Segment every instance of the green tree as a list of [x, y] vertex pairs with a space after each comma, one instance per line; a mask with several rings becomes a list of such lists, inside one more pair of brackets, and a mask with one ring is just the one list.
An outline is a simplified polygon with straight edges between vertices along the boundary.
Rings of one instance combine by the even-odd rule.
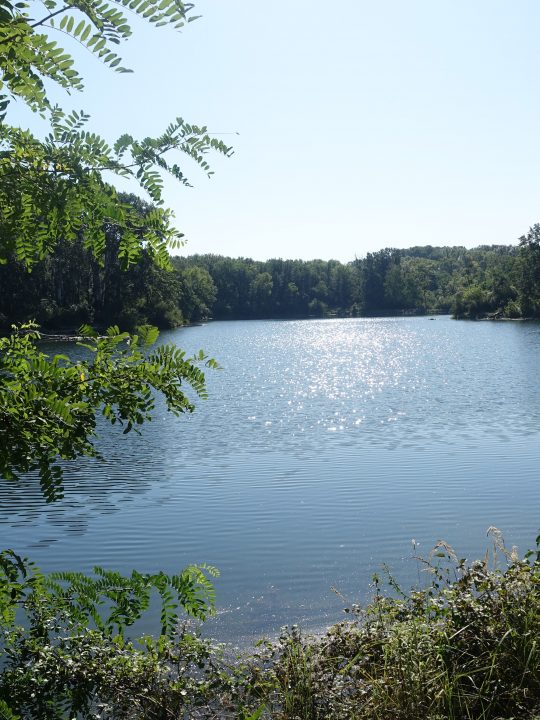
[[180, 274], [180, 286], [181, 304], [187, 320], [196, 322], [208, 318], [216, 299], [216, 287], [210, 274], [205, 268], [195, 266], [187, 269]]
[[[96, 566], [91, 575], [73, 572], [59, 572], [46, 576], [32, 563], [9, 550], [0, 553], [0, 642], [4, 651], [0, 676], [0, 716], [3, 720], [21, 718], [40, 720], [58, 720], [66, 718], [138, 718], [153, 719], [191, 717], [191, 705], [204, 704], [206, 683], [200, 680], [208, 652], [197, 638], [179, 629], [179, 621], [186, 613], [202, 620], [213, 611], [215, 594], [210, 578], [219, 574], [211, 565], [190, 565], [178, 574], [132, 572], [128, 577]], [[156, 638], [130, 639], [128, 634], [152, 603], [159, 603], [160, 628]]]
[[249, 290], [251, 305], [251, 310], [254, 316], [271, 314], [270, 305], [270, 299], [272, 294], [273, 284], [272, 275], [266, 271], [257, 274], [251, 282]]
[[525, 316], [536, 316], [540, 314], [540, 224], [536, 224], [530, 228], [528, 233], [520, 238], [521, 254], [521, 275], [519, 283], [519, 298], [522, 314]]
[[[126, 72], [117, 53], [118, 45], [132, 34], [125, 12], [133, 12], [150, 23], [178, 28], [193, 19], [193, 5], [176, 0], [119, 0], [110, 4], [91, 0], [50, 0], [13, 3], [0, 0], [0, 262], [16, 259], [29, 270], [61, 243], [81, 242], [101, 264], [106, 260], [107, 235], [114, 226], [118, 237], [117, 255], [123, 269], [132, 266], [143, 254], [163, 267], [170, 267], [168, 250], [183, 244], [182, 234], [174, 227], [172, 212], [162, 206], [162, 175], [167, 172], [183, 184], [189, 184], [174, 155], [179, 153], [191, 157], [208, 176], [212, 173], [205, 157], [210, 150], [227, 155], [231, 152], [223, 142], [209, 136], [205, 127], [193, 126], [179, 117], [166, 127], [161, 137], [138, 140], [125, 134], [112, 145], [88, 129], [89, 117], [84, 111], [67, 113], [52, 105], [46, 91], [51, 82], [70, 92], [84, 88], [73, 57], [57, 44], [52, 35], [57, 29], [92, 52], [99, 60], [118, 72]], [[190, 361], [174, 347], [157, 348], [150, 356], [139, 348], [157, 339], [157, 333], [147, 328], [131, 338], [114, 327], [105, 338], [88, 341], [92, 359], [82, 365], [59, 355], [50, 359], [35, 346], [40, 336], [34, 326], [18, 329], [0, 345], [0, 471], [4, 477], [38, 468], [49, 496], [62, 473], [55, 460], [95, 453], [92, 441], [98, 411], [128, 431], [150, 418], [155, 390], [163, 393], [171, 412], [189, 411], [194, 407], [183, 393], [183, 384], [191, 385], [200, 396], [205, 394], [203, 373], [195, 364], [206, 360], [203, 354]], [[16, 97], [50, 121], [50, 133], [42, 139], [7, 122], [9, 104]], [[110, 175], [133, 180], [149, 195], [153, 206], [137, 207], [124, 199], [107, 179]]]

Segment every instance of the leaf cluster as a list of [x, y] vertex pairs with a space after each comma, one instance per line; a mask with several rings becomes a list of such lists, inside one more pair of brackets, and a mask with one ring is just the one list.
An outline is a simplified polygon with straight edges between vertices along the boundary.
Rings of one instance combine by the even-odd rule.
[[[263, 640], [250, 652], [234, 658], [184, 629], [162, 621], [164, 636], [133, 643], [117, 632], [146, 610], [150, 585], [166, 608], [171, 601], [166, 594], [174, 588], [173, 601], [189, 610], [190, 592], [176, 595], [175, 576], [131, 574], [128, 578], [96, 568], [91, 578], [68, 572], [44, 577], [34, 566], [9, 551], [0, 555], [0, 625], [7, 643], [6, 662], [0, 674], [0, 709], [32, 719], [73, 717], [158, 720], [234, 718], [240, 720], [387, 720], [536, 720], [540, 714], [540, 535], [535, 549], [522, 559], [504, 547], [500, 533], [492, 527], [495, 543], [493, 555], [470, 563], [458, 558], [449, 545], [440, 541], [427, 559], [418, 558], [429, 579], [424, 586], [404, 591], [390, 576], [388, 590], [376, 576], [374, 599], [365, 607], [351, 605], [348, 621], [332, 626], [324, 635], [308, 636], [295, 626], [283, 630], [277, 641]], [[28, 613], [26, 627], [15, 623], [17, 607]], [[213, 600], [203, 582], [199, 592]], [[212, 570], [199, 567], [200, 572], [212, 575]]]
[[[162, 172], [169, 173], [185, 184], [189, 183], [177, 164], [164, 156], [173, 150], [189, 156], [207, 173], [211, 171], [205, 156], [209, 149], [227, 155], [231, 150], [224, 143], [209, 136], [206, 128], [190, 125], [179, 118], [158, 138], [146, 138], [140, 142], [125, 134], [111, 148], [102, 137], [85, 129], [89, 118], [83, 111], [67, 115], [57, 108], [51, 114], [51, 133], [43, 140], [39, 140], [28, 131], [4, 124], [0, 124], [0, 263], [12, 257], [22, 262], [30, 269], [34, 263], [52, 252], [60, 240], [73, 242], [80, 237], [99, 260], [103, 258], [108, 228], [115, 226], [120, 238], [118, 253], [122, 266], [127, 267], [139, 259], [143, 247], [161, 267], [169, 267], [168, 249], [178, 249], [183, 243], [183, 235], [172, 226], [173, 212], [162, 207]], [[150, 196], [154, 204], [143, 211], [124, 201], [111, 183], [105, 180], [104, 172], [136, 181]]]
[[62, 495], [62, 469], [56, 458], [69, 460], [82, 455], [98, 456], [93, 442], [96, 428], [96, 416], [100, 413], [113, 425], [121, 425], [125, 434], [150, 420], [155, 404], [155, 393], [161, 393], [168, 411], [176, 415], [194, 410], [193, 403], [183, 391], [187, 385], [201, 398], [206, 398], [205, 378], [200, 364], [214, 369], [218, 365], [201, 351], [195, 358], [187, 358], [185, 352], [172, 345], [152, 346], [158, 338], [158, 330], [149, 326], [140, 327], [138, 334], [121, 333], [117, 327], [109, 328], [105, 336], [100, 337], [89, 327], [82, 328], [83, 335], [87, 336], [81, 345], [88, 350], [89, 359], [74, 361], [63, 355], [48, 356], [40, 350], [38, 343], [40, 337], [35, 325], [29, 324], [15, 329], [10, 336], [0, 339], [0, 473], [5, 479], [33, 470], [39, 470], [43, 492], [49, 501]]
[[[145, 574], [134, 571], [128, 577], [96, 566], [92, 575], [63, 571], [46, 576], [31, 562], [9, 550], [0, 553], [0, 641], [6, 649], [0, 680], [0, 711], [8, 719], [14, 709], [29, 718], [100, 717], [163, 717], [167, 707], [178, 709], [188, 704], [196, 704], [208, 685], [196, 670], [208, 660], [209, 649], [179, 624], [185, 614], [202, 620], [213, 611], [215, 595], [211, 579], [219, 574], [214, 567], [203, 565], [190, 565], [178, 574], [168, 575], [164, 573]], [[138, 644], [126, 639], [125, 633], [156, 601], [161, 607], [160, 634], [157, 639], [142, 637]]]
[[116, 50], [118, 45], [133, 34], [126, 13], [136, 15], [157, 27], [167, 25], [179, 30], [186, 23], [197, 18], [191, 14], [194, 5], [177, 0], [44, 0], [43, 4], [35, 2], [0, 0], [0, 121], [3, 120], [10, 101], [18, 97], [34, 111], [45, 113], [52, 109], [46, 90], [46, 81], [51, 81], [67, 91], [83, 90], [83, 82], [71, 54], [50, 37], [56, 33], [66, 35], [72, 43], [82, 46], [104, 64], [117, 72], [128, 72]]
[[[71, 44], [81, 45], [109, 68], [125, 73], [117, 46], [131, 35], [128, 13], [157, 26], [167, 25], [177, 30], [193, 19], [193, 5], [179, 0], [24, 0], [0, 0], [0, 263], [14, 258], [29, 270], [61, 243], [81, 242], [100, 262], [104, 262], [107, 233], [113, 228], [118, 238], [118, 258], [123, 269], [139, 260], [143, 252], [162, 267], [169, 267], [168, 249], [180, 247], [184, 237], [172, 226], [172, 212], [162, 206], [163, 173], [169, 174], [182, 183], [189, 184], [173, 154], [185, 154], [207, 174], [212, 174], [206, 156], [209, 150], [228, 155], [231, 149], [208, 134], [206, 127], [192, 126], [179, 117], [159, 137], [137, 140], [125, 133], [111, 147], [104, 138], [87, 129], [89, 116], [81, 111], [67, 114], [50, 102], [47, 87], [58, 86], [69, 93], [84, 88], [72, 55], [57, 43], [56, 35], [66, 36]], [[96, 455], [92, 441], [98, 413], [102, 412], [111, 423], [121, 422], [127, 431], [150, 419], [154, 392], [162, 393], [169, 410], [176, 413], [194, 409], [181, 388], [182, 382], [192, 387], [199, 396], [204, 396], [204, 374], [171, 345], [148, 353], [139, 347], [140, 338], [110, 331], [105, 338], [88, 342], [93, 361], [73, 364], [67, 357], [49, 358], [35, 346], [39, 338], [35, 326], [0, 341], [0, 474], [7, 478], [36, 468], [40, 473], [45, 494], [52, 500], [60, 486], [61, 470], [54, 459], [72, 459], [81, 455]], [[11, 101], [19, 100], [50, 122], [50, 133], [42, 139], [5, 121]], [[133, 179], [154, 203], [143, 210], [123, 201], [109, 178]]]

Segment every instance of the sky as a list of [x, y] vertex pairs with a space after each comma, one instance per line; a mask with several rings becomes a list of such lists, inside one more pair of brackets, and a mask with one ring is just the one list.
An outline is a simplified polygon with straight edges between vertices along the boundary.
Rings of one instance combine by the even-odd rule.
[[248, 0], [198, 0], [196, 10], [203, 16], [180, 33], [168, 28], [152, 28], [130, 19], [135, 33], [119, 52], [134, 74], [114, 74], [62, 35], [58, 40], [74, 53], [85, 80], [85, 93], [72, 96], [57, 95], [62, 106], [91, 112], [91, 127], [112, 141], [126, 131], [141, 137], [158, 134], [177, 116], [204, 126], [235, 148], [232, 158], [209, 158], [216, 174], [209, 180], [189, 159], [182, 161], [194, 188], [167, 181], [165, 199], [189, 241], [182, 254], [211, 253], [264, 260], [270, 257], [351, 260], [387, 246], [513, 244], [540, 216], [540, 3], [536, 0], [419, 0], [292, 0], [282, 4]]

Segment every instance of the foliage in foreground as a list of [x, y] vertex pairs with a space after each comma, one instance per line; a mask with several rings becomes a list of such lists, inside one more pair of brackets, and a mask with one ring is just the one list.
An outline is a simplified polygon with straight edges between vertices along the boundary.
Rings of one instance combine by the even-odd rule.
[[[89, 51], [105, 65], [118, 72], [126, 72], [115, 49], [131, 35], [129, 14], [153, 25], [179, 29], [193, 18], [193, 4], [175, 0], [123, 0], [111, 3], [94, 0], [54, 0], [13, 2], [0, 0], [0, 263], [15, 262], [28, 271], [60, 247], [86, 251], [106, 273], [107, 239], [115, 234], [115, 256], [120, 268], [127, 269], [144, 256], [163, 268], [170, 266], [168, 250], [183, 245], [183, 235], [173, 225], [173, 213], [163, 206], [163, 177], [170, 175], [183, 185], [190, 185], [179, 162], [185, 158], [211, 176], [208, 153], [228, 155], [232, 152], [223, 142], [208, 135], [207, 129], [175, 118], [158, 137], [137, 140], [125, 132], [113, 145], [90, 128], [90, 116], [82, 110], [65, 111], [52, 104], [48, 94], [59, 88], [69, 92], [84, 88], [72, 54], [57, 44], [58, 33]], [[192, 386], [199, 395], [204, 392], [204, 375], [172, 345], [141, 353], [137, 338], [112, 329], [105, 339], [89, 343], [95, 359], [87, 363], [71, 362], [67, 357], [48, 357], [37, 349], [35, 327], [29, 335], [21, 337], [17, 332], [0, 341], [0, 477], [9, 478], [17, 473], [38, 470], [48, 498], [58, 486], [61, 473], [56, 461], [94, 454], [93, 438], [98, 416], [102, 413], [112, 422], [123, 422], [126, 430], [150, 420], [154, 393], [162, 395], [169, 410], [178, 413], [193, 407], [180, 388], [182, 383]], [[45, 138], [8, 122], [14, 100], [41, 114], [50, 127]], [[152, 201], [152, 205], [128, 202], [110, 181], [133, 181]], [[72, 274], [81, 278], [76, 265]], [[154, 332], [147, 328], [144, 334], [148, 337]]]
[[158, 330], [148, 326], [139, 327], [137, 334], [120, 333], [118, 327], [111, 327], [101, 339], [90, 327], [82, 328], [86, 338], [82, 345], [88, 352], [88, 359], [71, 360], [65, 355], [48, 356], [38, 346], [40, 337], [35, 325], [31, 324], [15, 330], [10, 336], [0, 339], [0, 476], [7, 478], [32, 470], [39, 470], [43, 492], [49, 501], [61, 496], [61, 467], [56, 462], [57, 458], [69, 460], [83, 455], [97, 456], [93, 441], [96, 428], [96, 418], [100, 413], [112, 424], [120, 424], [125, 434], [150, 419], [155, 402], [154, 393], [161, 393], [168, 410], [176, 415], [193, 410], [193, 404], [184, 391], [184, 386], [190, 386], [199, 397], [206, 397], [204, 372], [195, 363], [205, 363], [207, 367], [217, 367], [216, 363], [201, 352], [196, 358], [187, 358], [184, 352], [172, 345], [152, 346], [158, 338]]
[[[366, 608], [350, 607], [352, 619], [334, 626], [322, 637], [306, 637], [296, 628], [285, 630], [277, 642], [263, 642], [251, 655], [232, 660], [219, 648], [183, 628], [167, 626], [165, 635], [132, 643], [104, 628], [85, 629], [85, 612], [79, 617], [71, 611], [80, 605], [81, 597], [65, 589], [57, 608], [50, 590], [59, 581], [35, 580], [35, 574], [23, 579], [24, 593], [18, 586], [26, 564], [12, 571], [15, 556], [4, 554], [3, 601], [3, 631], [8, 650], [0, 682], [0, 709], [25, 718], [66, 718], [78, 711], [83, 718], [137, 719], [222, 718], [293, 720], [362, 720], [370, 718], [413, 720], [487, 720], [540, 717], [540, 536], [536, 551], [521, 559], [505, 550], [497, 533], [492, 567], [488, 557], [471, 563], [458, 559], [450, 546], [440, 542], [427, 561], [421, 561], [432, 578], [425, 588], [403, 593], [392, 580], [392, 594], [383, 593], [377, 578], [375, 598]], [[26, 629], [14, 626], [13, 603], [22, 601], [31, 622]]]
[[[79, 714], [83, 718], [106, 717], [173, 717], [164, 713], [169, 704], [186, 695], [187, 677], [197, 664], [202, 647], [187, 634], [177, 635], [176, 631], [181, 611], [202, 620], [214, 609], [215, 592], [209, 578], [218, 575], [216, 568], [204, 565], [191, 565], [176, 575], [131, 573], [129, 577], [96, 566], [92, 576], [71, 572], [60, 572], [45, 576], [31, 563], [10, 551], [0, 553], [0, 643], [5, 649], [0, 685], [0, 718], [20, 715], [24, 718], [66, 718]], [[147, 611], [152, 601], [160, 603], [160, 639], [143, 638], [138, 648], [125, 639], [125, 631]]]
[[536, 551], [523, 561], [505, 551], [497, 536], [497, 545], [508, 563], [504, 569], [488, 569], [488, 558], [469, 564], [457, 558], [448, 544], [440, 543], [424, 566], [433, 575], [427, 588], [404, 593], [392, 582], [397, 597], [383, 594], [376, 579], [376, 597], [366, 609], [352, 607], [355, 621], [336, 625], [321, 639], [304, 638], [295, 628], [284, 636], [274, 654], [274, 665], [269, 672], [276, 686], [272, 700], [273, 718], [331, 719], [391, 718], [409, 720], [528, 718], [540, 712], [540, 552]]

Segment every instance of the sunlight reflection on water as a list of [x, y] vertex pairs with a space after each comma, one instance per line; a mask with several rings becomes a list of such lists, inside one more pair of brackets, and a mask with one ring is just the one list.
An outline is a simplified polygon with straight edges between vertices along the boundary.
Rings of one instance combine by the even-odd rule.
[[371, 574], [383, 560], [393, 565], [403, 582], [415, 581], [416, 570], [400, 560], [409, 553], [412, 536], [427, 549], [442, 536], [457, 546], [463, 555], [484, 550], [486, 528], [495, 523], [524, 551], [536, 534], [540, 493], [537, 472], [540, 459], [540, 379], [538, 368], [540, 325], [520, 323], [459, 323], [440, 317], [430, 323], [427, 318], [215, 323], [164, 334], [191, 352], [204, 347], [225, 369], [208, 374], [209, 401], [199, 403], [196, 414], [176, 419], [161, 409], [141, 437], [122, 436], [106, 427], [99, 442], [108, 462], [78, 460], [66, 471], [66, 498], [50, 507], [44, 504], [35, 478], [28, 477], [0, 487], [0, 544], [29, 555], [46, 569], [88, 569], [96, 563], [124, 570], [161, 568], [172, 571], [192, 561], [206, 561], [221, 568], [218, 596], [222, 613], [210, 628], [222, 638], [273, 632], [286, 622], [302, 622], [313, 628], [338, 618], [342, 602], [330, 589], [332, 585], [354, 600], [366, 594]]

